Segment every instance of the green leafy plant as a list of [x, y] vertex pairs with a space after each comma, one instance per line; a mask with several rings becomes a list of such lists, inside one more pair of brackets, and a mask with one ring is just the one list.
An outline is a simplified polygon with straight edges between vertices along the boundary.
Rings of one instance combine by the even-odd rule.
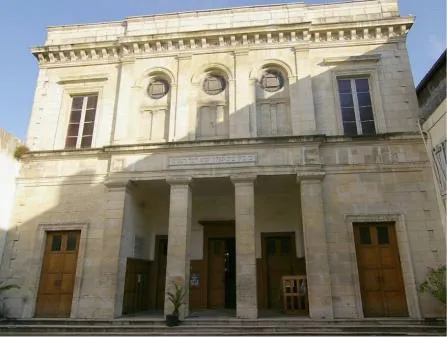
[[14, 289], [20, 289], [20, 287], [18, 285], [14, 284], [7, 284], [7, 283], [3, 281], [1, 282], [0, 283], [0, 318], [7, 318], [8, 314], [8, 311], [6, 307], [5, 306], [4, 300], [5, 298], [4, 294], [9, 290]]
[[16, 160], [20, 160], [25, 153], [29, 152], [29, 148], [25, 145], [22, 144], [17, 146], [14, 153], [14, 157]]
[[173, 291], [167, 292], [168, 298], [171, 303], [172, 303], [173, 307], [172, 315], [174, 315], [178, 316], [180, 307], [184, 304], [184, 300], [186, 293], [183, 286], [176, 284], [178, 283], [173, 283], [173, 287], [174, 287]]
[[445, 265], [436, 269], [428, 267], [429, 271], [426, 279], [419, 287], [419, 292], [427, 292], [445, 304], [446, 302], [446, 267]]

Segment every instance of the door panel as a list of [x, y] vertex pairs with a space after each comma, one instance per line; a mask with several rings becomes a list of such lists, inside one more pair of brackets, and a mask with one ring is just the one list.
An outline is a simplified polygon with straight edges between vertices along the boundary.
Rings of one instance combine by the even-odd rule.
[[60, 232], [47, 232], [44, 255], [37, 299], [35, 317], [68, 317], [70, 316], [77, 262], [80, 235], [80, 231], [62, 231]]
[[236, 284], [235, 261], [235, 242], [234, 238], [210, 238], [208, 242], [208, 308], [216, 309], [227, 308], [236, 308]]
[[157, 238], [158, 243], [157, 252], [157, 275], [156, 298], [156, 309], [164, 310], [165, 293], [166, 273], [167, 260], [167, 256], [168, 240], [166, 236]]
[[227, 238], [226, 241], [225, 266], [225, 308], [236, 308], [236, 262], [235, 239], [233, 238]]
[[123, 303], [123, 314], [130, 314], [144, 311], [148, 309], [149, 301], [149, 281], [150, 277], [149, 268], [150, 262], [146, 260], [127, 258], [124, 288]]
[[209, 277], [208, 308], [225, 308], [225, 239], [210, 239], [208, 247], [209, 247], [208, 257], [209, 265]]
[[395, 231], [393, 223], [372, 223], [370, 224], [354, 224], [354, 229], [356, 249], [362, 300], [365, 317], [384, 316], [408, 316], [405, 293]]
[[265, 236], [263, 241], [264, 245], [263, 251], [265, 256], [267, 273], [267, 290], [268, 308], [281, 310], [283, 307], [281, 289], [281, 280], [283, 276], [292, 275], [294, 274], [293, 265], [295, 258], [295, 243], [292, 233], [284, 233], [284, 234], [272, 236]]

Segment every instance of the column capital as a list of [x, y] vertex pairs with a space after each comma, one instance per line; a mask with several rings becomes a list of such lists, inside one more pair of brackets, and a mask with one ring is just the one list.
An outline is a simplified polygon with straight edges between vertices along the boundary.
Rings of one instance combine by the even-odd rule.
[[127, 180], [120, 180], [112, 179], [108, 179], [104, 181], [104, 183], [105, 187], [110, 190], [113, 189], [118, 189], [116, 190], [123, 189], [128, 189], [128, 185], [129, 181]]
[[230, 179], [233, 184], [238, 183], [243, 183], [254, 182], [255, 179], [256, 181], [257, 175], [255, 174], [235, 174], [237, 175], [232, 175], [231, 174]]
[[192, 55], [194, 54], [181, 54], [183, 55], [179, 55], [176, 57], [178, 61], [187, 61], [192, 59]]
[[297, 173], [297, 181], [298, 183], [307, 182], [320, 182], [324, 179], [325, 175], [325, 172], [299, 172], [301, 173]]
[[235, 57], [240, 56], [246, 56], [248, 55], [250, 50], [248, 48], [246, 49], [235, 50], [233, 53], [233, 54]]
[[171, 178], [166, 178], [166, 182], [170, 185], [190, 185], [192, 181], [192, 177], [169, 177]]

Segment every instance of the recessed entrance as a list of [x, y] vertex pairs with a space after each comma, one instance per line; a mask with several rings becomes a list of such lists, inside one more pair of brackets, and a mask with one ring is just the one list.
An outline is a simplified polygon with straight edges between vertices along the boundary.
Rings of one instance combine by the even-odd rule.
[[77, 260], [79, 247], [80, 231], [60, 231], [56, 232], [47, 232], [42, 269], [37, 298], [35, 317], [58, 317], [65, 318], [70, 317], [73, 295], [74, 283], [76, 274]]
[[364, 314], [365, 317], [403, 316], [408, 316], [405, 292], [397, 243], [394, 223], [354, 223], [354, 231], [362, 301]]

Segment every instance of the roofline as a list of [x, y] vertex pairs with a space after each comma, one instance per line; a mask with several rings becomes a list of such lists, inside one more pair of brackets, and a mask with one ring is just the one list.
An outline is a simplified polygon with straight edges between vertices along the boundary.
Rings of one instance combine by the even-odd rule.
[[175, 12], [159, 13], [155, 14], [131, 16], [123, 18], [122, 20], [117, 20], [109, 21], [73, 24], [69, 24], [55, 25], [47, 26], [47, 30], [52, 30], [60, 28], [74, 27], [85, 26], [91, 26], [109, 24], [122, 24], [129, 20], [132, 20], [148, 18], [154, 18], [164, 16], [173, 16], [204, 13], [211, 12], [222, 12], [232, 10], [237, 10], [249, 8], [262, 8], [288, 6], [294, 6], [300, 5], [308, 7], [325, 7], [334, 5], [378, 1], [376, 0], [342, 0], [329, 3], [320, 3], [314, 4], [303, 1], [293, 2], [287, 2], [267, 4], [257, 5], [251, 5], [232, 7], [225, 7], [212, 9], [192, 10], [183, 11]]
[[443, 53], [441, 55], [430, 69], [419, 83], [416, 88], [416, 93], [419, 94], [419, 93], [426, 85], [434, 74], [442, 65], [446, 63], [446, 53], [447, 49], [444, 49]]

